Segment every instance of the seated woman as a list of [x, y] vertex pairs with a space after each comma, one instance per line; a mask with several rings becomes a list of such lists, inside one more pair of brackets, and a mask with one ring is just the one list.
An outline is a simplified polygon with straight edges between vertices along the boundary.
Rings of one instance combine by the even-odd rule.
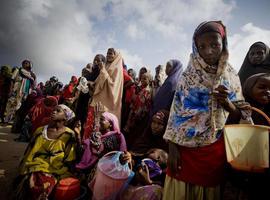
[[108, 112], [103, 112], [97, 108], [97, 104], [95, 107], [95, 130], [88, 139], [84, 140], [84, 152], [81, 160], [76, 166], [76, 168], [81, 169], [90, 169], [95, 166], [98, 161], [98, 159], [107, 153], [111, 151], [119, 150], [124, 152], [126, 149], [126, 144], [125, 139], [123, 135], [120, 131], [119, 125], [117, 117], [113, 114]]
[[73, 131], [65, 126], [65, 123], [69, 120], [74, 117], [74, 113], [66, 105], [58, 105], [52, 113], [50, 121], [48, 125], [38, 128], [35, 132], [32, 139], [27, 148], [19, 167], [20, 171], [21, 179], [20, 183], [17, 187], [16, 199], [25, 199], [24, 195], [31, 196], [32, 199], [47, 199], [50, 194], [59, 180], [67, 177], [71, 177], [72, 175], [71, 171], [76, 158], [75, 149], [76, 143]]
[[129, 152], [125, 152], [120, 158], [121, 163], [129, 162], [131, 163], [132, 169], [135, 173], [135, 175], [129, 187], [125, 190], [121, 196], [121, 199], [127, 199], [129, 200], [134, 199], [139, 199], [143, 196], [143, 199], [149, 199], [153, 200], [162, 198], [162, 187], [164, 183], [166, 172], [165, 173], [168, 155], [164, 150], [160, 149], [150, 149], [147, 153], [143, 154], [136, 154]]
[[151, 149], [154, 148], [159, 148], [168, 151], [168, 145], [164, 139], [163, 140], [163, 135], [165, 131], [169, 115], [169, 111], [167, 110], [161, 110], [157, 112], [156, 112], [151, 119], [151, 123], [146, 129], [142, 135], [136, 140], [135, 141], [131, 149], [132, 152], [139, 153], [145, 153]]

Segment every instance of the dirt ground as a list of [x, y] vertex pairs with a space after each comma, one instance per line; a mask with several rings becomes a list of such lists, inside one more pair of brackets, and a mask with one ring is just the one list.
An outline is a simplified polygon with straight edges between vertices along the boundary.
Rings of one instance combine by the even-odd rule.
[[26, 147], [27, 143], [16, 142], [15, 143], [14, 138], [18, 137], [18, 134], [16, 134], [10, 133], [11, 127], [10, 125], [6, 126], [4, 126], [0, 125], [0, 199], [2, 200], [6, 200], [11, 199], [12, 189], [11, 191], [12, 185], [12, 183], [18, 172], [17, 173], [18, 167], [18, 165]]

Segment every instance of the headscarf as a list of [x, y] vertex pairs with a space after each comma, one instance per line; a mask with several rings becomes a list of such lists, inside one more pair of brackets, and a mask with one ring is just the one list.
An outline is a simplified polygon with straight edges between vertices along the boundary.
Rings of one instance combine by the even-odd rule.
[[1, 67], [1, 74], [5, 76], [6, 77], [11, 78], [12, 74], [12, 70], [10, 65], [4, 65], [2, 66]]
[[112, 126], [112, 128], [113, 130], [111, 131], [115, 131], [120, 133], [119, 123], [117, 117], [113, 114], [108, 112], [104, 112], [102, 115], [103, 115], [105, 119], [109, 121]]
[[252, 101], [253, 97], [252, 96], [252, 90], [255, 85], [259, 79], [263, 78], [264, 77], [270, 77], [270, 73], [260, 73], [253, 75], [246, 79], [246, 80], [243, 86], [243, 95], [245, 96], [246, 100], [248, 99], [249, 101], [247, 102]]
[[75, 115], [73, 111], [67, 106], [63, 104], [60, 104], [57, 106], [62, 107], [60, 108], [64, 111], [66, 118], [67, 122], [68, 121], [75, 117]]
[[155, 78], [154, 80], [158, 83], [158, 87], [162, 86], [162, 84], [163, 84], [165, 80], [167, 75], [166, 75], [164, 66], [160, 65], [159, 65], [155, 68], [157, 72], [158, 68], [159, 69], [159, 73], [157, 73], [155, 74]]
[[183, 69], [182, 67], [182, 63], [179, 60], [173, 59], [168, 62], [170, 62], [172, 67], [173, 67], [172, 71], [168, 76], [167, 78], [155, 96], [153, 102], [152, 108], [150, 112], [150, 117], [155, 113], [160, 110], [163, 109], [169, 110], [170, 109], [173, 98], [175, 92], [176, 86], [178, 82]]
[[78, 90], [85, 94], [89, 92], [88, 82], [86, 78], [84, 77], [80, 77], [79, 85], [77, 87]]
[[[201, 23], [195, 31], [193, 38], [193, 49], [188, 66], [182, 75], [177, 87], [171, 109], [167, 127], [163, 138], [179, 145], [183, 146], [192, 147], [205, 146], [213, 143], [219, 139], [223, 128], [229, 114], [225, 109], [220, 106], [212, 94], [215, 89], [220, 85], [226, 86], [230, 92], [229, 99], [235, 104], [243, 102], [244, 98], [243, 99], [239, 78], [228, 62], [227, 39], [225, 26], [221, 23], [223, 22], [212, 21]], [[196, 38], [207, 32], [218, 32], [223, 39], [223, 49], [215, 73], [213, 73], [213, 67], [208, 65], [199, 54], [196, 45]]]
[[29, 113], [32, 125], [32, 132], [34, 132], [37, 128], [48, 124], [49, 123], [51, 114], [55, 108], [57, 106], [58, 102], [57, 98], [53, 96], [47, 96], [47, 97], [40, 100], [30, 109]]
[[[268, 46], [265, 43], [261, 42], [257, 42], [253, 44], [252, 44], [249, 50], [239, 71], [238, 74], [240, 78], [241, 84], [244, 85], [246, 79], [251, 76], [258, 73], [270, 73], [270, 50]], [[250, 50], [255, 46], [260, 46], [264, 48], [266, 53], [266, 57], [264, 61], [260, 64], [254, 65], [256, 64], [251, 64], [249, 60], [249, 54]]]
[[[246, 80], [243, 87], [243, 94], [247, 102], [252, 106], [260, 109], [264, 112], [269, 116], [270, 116], [270, 104], [266, 105], [262, 105], [254, 100], [254, 96], [253, 98], [252, 93], [253, 88], [260, 78], [261, 79], [265, 78], [269, 79], [270, 77], [270, 73], [260, 73], [253, 75], [246, 79]], [[254, 123], [254, 124], [265, 125], [269, 126], [270, 125], [266, 119], [260, 114], [256, 112], [252, 112], [252, 119]]]
[[121, 120], [122, 99], [123, 89], [124, 80], [123, 78], [123, 74], [122, 57], [120, 53], [115, 51], [115, 56], [114, 60], [110, 63], [106, 63], [106, 66], [100, 70], [100, 72], [96, 80], [95, 79], [95, 84], [94, 93], [92, 99], [91, 106], [95, 106], [94, 105], [99, 102], [102, 102], [107, 111], [116, 115], [120, 124]]

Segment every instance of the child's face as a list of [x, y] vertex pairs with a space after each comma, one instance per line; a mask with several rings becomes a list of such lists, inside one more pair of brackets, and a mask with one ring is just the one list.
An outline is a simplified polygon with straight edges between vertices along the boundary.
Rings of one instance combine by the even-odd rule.
[[102, 132], [106, 131], [110, 129], [111, 125], [110, 121], [106, 119], [103, 115], [101, 115], [100, 120], [100, 131]]
[[209, 32], [197, 37], [196, 41], [196, 45], [200, 55], [208, 65], [214, 65], [218, 64], [223, 48], [222, 38], [220, 34], [218, 33], [213, 32]]
[[152, 119], [151, 128], [153, 136], [154, 135], [162, 135], [165, 128], [164, 123], [162, 123], [158, 118], [157, 120], [154, 116]]
[[255, 101], [262, 105], [266, 105], [270, 103], [270, 77], [263, 77], [258, 80], [252, 89], [252, 96]]
[[66, 116], [64, 111], [61, 107], [57, 106], [56, 107], [54, 110], [51, 115], [51, 120], [56, 121], [61, 121], [66, 120]]
[[168, 76], [169, 76], [172, 71], [173, 68], [169, 62], [167, 62], [165, 71]]
[[260, 46], [255, 46], [251, 48], [248, 54], [248, 57], [251, 64], [261, 64], [266, 58], [266, 52], [264, 48]]
[[168, 159], [168, 154], [164, 151], [160, 149], [156, 149], [154, 150], [147, 156], [151, 159], [156, 161], [160, 164], [166, 164]]
[[24, 61], [22, 65], [23, 68], [26, 69], [30, 69], [30, 62], [28, 61]]
[[149, 85], [150, 81], [149, 77], [145, 74], [144, 73], [141, 77], [141, 80], [142, 86], [146, 86]]

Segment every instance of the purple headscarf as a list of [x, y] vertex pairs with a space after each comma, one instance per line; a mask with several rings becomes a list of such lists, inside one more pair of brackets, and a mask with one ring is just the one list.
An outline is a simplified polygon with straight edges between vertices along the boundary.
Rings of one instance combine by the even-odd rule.
[[164, 109], [166, 110], [170, 110], [171, 105], [174, 95], [174, 94], [178, 81], [183, 70], [182, 68], [182, 64], [179, 60], [173, 59], [169, 61], [172, 65], [173, 68], [172, 71], [163, 84], [160, 88], [153, 101], [153, 105], [150, 113], [150, 117], [154, 116], [152, 115], [154, 114], [160, 110]]

